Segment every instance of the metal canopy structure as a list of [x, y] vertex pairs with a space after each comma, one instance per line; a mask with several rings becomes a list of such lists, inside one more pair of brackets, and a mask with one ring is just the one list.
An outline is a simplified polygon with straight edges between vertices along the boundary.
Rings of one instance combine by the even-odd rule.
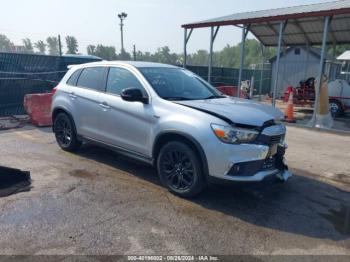
[[323, 17], [328, 16], [333, 16], [332, 21], [332, 26], [328, 29], [331, 36], [328, 40], [328, 43], [336, 42], [337, 44], [350, 43], [350, 36], [349, 32], [350, 24], [350, 1], [338, 1], [325, 3], [275, 9], [241, 13], [234, 14], [226, 16], [183, 25], [182, 28], [201, 28], [215, 26], [220, 26], [250, 24], [249, 30], [260, 42], [266, 46], [277, 46], [278, 42], [276, 36], [278, 32], [280, 21], [289, 20], [284, 30], [283, 39], [284, 44], [288, 46], [297, 45], [303, 45], [307, 43], [310, 45], [321, 45], [323, 32]]
[[[325, 53], [327, 44], [337, 45], [338, 44], [350, 44], [350, 0], [339, 1], [283, 8], [241, 13], [234, 14], [207, 20], [182, 25], [185, 34], [184, 43], [184, 67], [186, 67], [187, 45], [194, 28], [211, 28], [208, 79], [210, 82], [211, 74], [213, 45], [218, 29], [222, 26], [236, 26], [242, 28], [242, 33], [240, 61], [240, 71], [238, 79], [238, 85], [240, 86], [242, 75], [242, 70], [244, 63], [244, 51], [245, 41], [249, 31], [265, 46], [278, 46], [276, 55], [277, 63], [273, 93], [272, 105], [275, 105], [280, 55], [282, 46], [288, 46], [305, 45], [309, 46], [316, 45], [322, 45], [318, 82], [317, 82], [315, 108], [312, 122], [315, 126], [316, 116], [316, 108], [318, 101], [318, 96], [321, 85], [321, 77], [323, 73]], [[237, 95], [240, 96], [240, 88], [237, 88]], [[186, 32], [190, 30], [189, 34]]]

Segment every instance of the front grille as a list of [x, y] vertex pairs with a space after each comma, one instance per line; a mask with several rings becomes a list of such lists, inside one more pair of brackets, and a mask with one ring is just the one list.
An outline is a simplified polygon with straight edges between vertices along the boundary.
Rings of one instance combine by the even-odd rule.
[[281, 140], [282, 135], [281, 137], [281, 135], [277, 135], [275, 136], [270, 136], [270, 144], [275, 144], [280, 142]]
[[262, 134], [261, 134], [257, 137], [256, 142], [256, 143], [261, 144], [267, 145], [271, 145], [280, 143], [281, 139], [282, 139], [282, 135], [269, 136]]
[[252, 176], [259, 172], [260, 171], [268, 170], [276, 167], [276, 157], [271, 157], [264, 160], [249, 161], [247, 162], [238, 163], [232, 166], [230, 170], [228, 171], [227, 175], [234, 176]]

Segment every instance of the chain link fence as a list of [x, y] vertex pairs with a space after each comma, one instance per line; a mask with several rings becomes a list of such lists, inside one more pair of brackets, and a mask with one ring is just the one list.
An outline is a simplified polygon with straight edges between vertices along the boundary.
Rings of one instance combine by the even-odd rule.
[[[261, 93], [262, 95], [270, 93], [271, 81], [271, 70], [272, 69], [268, 68], [263, 70], [259, 69], [243, 69], [242, 74], [242, 81], [247, 80], [251, 81], [254, 76], [254, 95], [258, 95], [261, 85]], [[217, 86], [238, 86], [239, 69], [235, 68], [229, 68], [213, 67], [212, 70], [211, 81], [212, 85]], [[191, 71], [202, 77], [203, 79], [208, 80], [208, 66], [189, 66], [191, 65], [185, 67]]]

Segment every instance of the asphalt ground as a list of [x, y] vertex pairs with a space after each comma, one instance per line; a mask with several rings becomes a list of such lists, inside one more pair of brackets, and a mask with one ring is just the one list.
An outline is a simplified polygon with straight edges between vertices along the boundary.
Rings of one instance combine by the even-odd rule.
[[271, 180], [260, 183], [209, 187], [203, 194], [193, 199], [183, 199], [173, 195], [161, 186], [155, 170], [149, 167], [121, 156], [111, 151], [86, 144], [75, 154], [62, 151], [57, 145], [50, 128], [27, 127], [0, 132], [0, 165], [31, 171], [31, 182], [14, 185], [6, 191], [0, 190], [0, 255], [135, 255], [204, 254], [227, 255], [350, 255], [350, 136], [334, 134], [293, 127], [288, 127], [287, 141], [289, 145], [287, 159], [294, 176], [284, 184]]

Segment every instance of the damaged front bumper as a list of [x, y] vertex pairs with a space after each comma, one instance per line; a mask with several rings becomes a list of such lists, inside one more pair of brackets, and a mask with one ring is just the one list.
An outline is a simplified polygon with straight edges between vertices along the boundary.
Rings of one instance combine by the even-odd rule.
[[214, 177], [221, 179], [229, 181], [252, 182], [256, 182], [261, 181], [268, 177], [274, 176], [282, 181], [288, 180], [293, 174], [288, 170], [288, 166], [286, 165], [284, 156], [286, 147], [285, 143], [284, 145], [278, 144], [276, 150], [272, 153], [272, 155], [270, 151], [264, 159], [259, 159], [248, 161], [244, 161], [232, 163], [228, 169], [223, 175]]

